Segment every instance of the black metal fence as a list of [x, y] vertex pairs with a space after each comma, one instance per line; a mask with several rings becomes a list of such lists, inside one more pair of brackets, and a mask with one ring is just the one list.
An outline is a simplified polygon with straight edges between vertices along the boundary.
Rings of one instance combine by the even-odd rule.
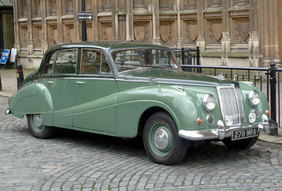
[[[200, 65], [200, 51], [199, 47], [196, 47], [196, 49], [190, 49], [192, 48], [187, 49], [183, 48], [179, 49], [173, 49], [173, 51], [178, 61], [178, 63], [181, 63], [183, 65]], [[190, 68], [183, 68], [183, 70], [192, 72], [191, 71], [193, 70]], [[201, 68], [198, 68], [199, 72], [198, 70], [199, 73]]]
[[[186, 71], [202, 73], [209, 75], [218, 76], [222, 76], [227, 79], [230, 79], [236, 81], [247, 81], [251, 82], [266, 95], [268, 102], [269, 100], [271, 110], [272, 118], [277, 124], [277, 127], [281, 127], [281, 96], [280, 92], [282, 85], [280, 82], [282, 69], [276, 67], [275, 63], [271, 63], [269, 67], [241, 67], [219, 66], [206, 66], [200, 65], [200, 53], [198, 48], [194, 50], [190, 49], [183, 50], [183, 49], [176, 51], [175, 49], [174, 51], [178, 60], [181, 65], [183, 70]], [[269, 133], [275, 135], [278, 133], [278, 129], [274, 129]]]

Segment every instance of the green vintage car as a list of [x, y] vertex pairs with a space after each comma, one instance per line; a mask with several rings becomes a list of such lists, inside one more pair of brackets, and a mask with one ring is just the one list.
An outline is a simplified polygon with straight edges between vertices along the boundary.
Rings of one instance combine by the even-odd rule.
[[53, 136], [57, 127], [126, 138], [133, 138], [137, 136], [143, 136], [144, 147], [149, 157], [155, 162], [170, 165], [180, 162], [183, 158], [190, 143], [201, 141], [221, 141], [230, 149], [243, 149], [248, 148], [255, 144], [261, 130], [267, 130], [269, 126], [270, 115], [268, 103], [263, 93], [249, 83], [230, 81], [222, 78], [183, 72], [170, 49], [162, 46], [132, 42], [110, 41], [98, 41], [96, 42], [85, 42], [57, 45], [47, 51], [37, 72], [27, 77], [19, 91], [9, 99], [9, 107], [5, 112], [20, 118], [27, 117], [28, 125], [33, 135], [38, 138], [48, 138]]

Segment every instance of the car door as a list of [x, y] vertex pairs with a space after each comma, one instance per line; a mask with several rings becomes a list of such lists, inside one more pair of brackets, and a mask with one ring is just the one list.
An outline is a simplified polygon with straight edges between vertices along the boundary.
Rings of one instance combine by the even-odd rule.
[[78, 49], [66, 49], [64, 50], [60, 50], [53, 53], [47, 58], [47, 62], [43, 71], [42, 77], [39, 81], [47, 87], [51, 95], [52, 100], [53, 104], [53, 125], [61, 127], [73, 127], [73, 118], [74, 94], [75, 82], [74, 78], [76, 75], [78, 55]]
[[80, 75], [75, 80], [76, 85], [74, 95], [75, 99], [74, 116], [74, 126], [78, 128], [108, 133], [113, 134], [116, 132], [116, 96], [117, 92], [118, 92], [113, 73], [112, 72], [107, 59], [103, 51], [98, 49], [82, 49], [81, 52]]

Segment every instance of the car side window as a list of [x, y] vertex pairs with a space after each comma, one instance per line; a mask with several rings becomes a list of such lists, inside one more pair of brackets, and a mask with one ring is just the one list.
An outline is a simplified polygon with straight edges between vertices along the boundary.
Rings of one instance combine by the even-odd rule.
[[57, 52], [55, 53], [50, 56], [49, 57], [44, 70], [44, 74], [52, 74], [53, 72], [53, 67], [57, 54]]
[[58, 51], [49, 56], [49, 57], [45, 66], [43, 74], [74, 74], [76, 73], [77, 57], [77, 50], [73, 49], [67, 49], [69, 50], [64, 50]]
[[77, 58], [77, 51], [75, 50], [67, 50], [65, 51], [61, 51], [57, 53], [57, 56], [54, 65], [54, 74], [74, 74], [76, 70]]
[[103, 52], [99, 50], [88, 49], [84, 49], [82, 55], [81, 73], [84, 74], [111, 74], [111, 71], [107, 60]]

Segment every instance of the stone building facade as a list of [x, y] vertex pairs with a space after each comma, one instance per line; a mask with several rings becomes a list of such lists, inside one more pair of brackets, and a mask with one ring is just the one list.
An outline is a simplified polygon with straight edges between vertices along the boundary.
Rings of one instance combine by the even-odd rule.
[[[206, 65], [258, 66], [268, 65], [270, 61], [279, 63], [282, 55], [282, 12], [278, 11], [282, 4], [281, 0], [85, 0], [86, 6], [86, 12], [94, 12], [94, 19], [87, 23], [87, 40], [137, 40], [141, 42], [161, 44], [173, 48], [191, 48], [200, 47], [201, 55], [201, 64]], [[14, 7], [15, 47], [19, 49], [19, 61], [26, 67], [37, 67], [45, 51], [54, 44], [81, 41], [81, 24], [77, 19], [77, 14], [81, 9], [81, 1], [77, 0], [14, 0]]]

